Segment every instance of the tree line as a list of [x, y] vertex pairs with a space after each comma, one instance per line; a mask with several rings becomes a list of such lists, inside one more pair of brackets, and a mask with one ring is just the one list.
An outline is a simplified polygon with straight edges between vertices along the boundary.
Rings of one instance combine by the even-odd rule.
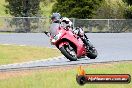
[[132, 0], [116, 0], [116, 4], [114, 3], [110, 0], [7, 0], [5, 1], [9, 3], [6, 6], [6, 13], [10, 13], [12, 16], [23, 17], [40, 16], [41, 16], [40, 2], [46, 3], [48, 1], [52, 2], [54, 1], [55, 3], [52, 8], [52, 12], [51, 13], [55, 12], [59, 12], [60, 13], [64, 16], [72, 18], [79, 18], [83, 19], [88, 18], [94, 18], [99, 19], [97, 18], [106, 19], [111, 19], [120, 18], [118, 19], [127, 18], [132, 18]]
[[[25, 17], [27, 18], [19, 19], [13, 18], [10, 23], [10, 24], [18, 26], [20, 26], [19, 29], [15, 29], [19, 32], [30, 32], [32, 28], [33, 29], [37, 29], [39, 24], [35, 24], [33, 23], [38, 23], [41, 21], [38, 19], [28, 19], [28, 17], [41, 17], [42, 15], [40, 6], [42, 6], [39, 4], [47, 5], [47, 3], [52, 3], [54, 2], [54, 4], [53, 4], [51, 14], [55, 12], [58, 12], [64, 17], [84, 19], [132, 19], [132, 0], [7, 0], [5, 1], [9, 4], [5, 5], [6, 9], [5, 11], [15, 17]], [[122, 32], [127, 31], [132, 28], [131, 23], [132, 23], [131, 20], [127, 21], [118, 20], [116, 21], [110, 21], [109, 24], [112, 27], [109, 27], [109, 31], [114, 32]], [[82, 23], [83, 27], [89, 28], [87, 27], [95, 27], [101, 31], [107, 26], [107, 22], [103, 21], [83, 21], [85, 20], [79, 21], [76, 19], [75, 22], [75, 26], [81, 25]], [[48, 23], [47, 21], [46, 23]]]

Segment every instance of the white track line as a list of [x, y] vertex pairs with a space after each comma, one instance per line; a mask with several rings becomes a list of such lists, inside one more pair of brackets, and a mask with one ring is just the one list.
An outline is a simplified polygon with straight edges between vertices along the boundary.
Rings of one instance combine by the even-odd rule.
[[10, 44], [6, 43], [4, 44], [0, 44], [1, 45], [5, 45], [6, 46], [11, 45], [22, 46], [28, 46], [24, 44]]
[[[45, 59], [37, 60], [25, 62], [20, 63], [16, 63], [4, 65], [0, 65], [1, 66], [5, 66], [14, 65], [23, 64], [36, 62], [46, 61], [59, 60], [59, 59], [65, 57], [63, 55], [61, 56], [56, 57]], [[22, 44], [24, 45], [11, 44], [6, 43], [4, 44], [0, 44], [1, 45], [7, 46], [10, 45], [23, 46], [28, 46], [30, 45], [26, 45]], [[53, 49], [57, 49], [58, 48], [46, 47], [45, 48]]]
[[25, 64], [29, 64], [35, 62], [47, 61], [58, 60], [61, 58], [65, 57], [63, 56], [57, 56], [59, 57], [47, 58], [49, 59], [37, 60], [31, 61], [18, 63], [8, 64], [4, 65], [0, 65], [0, 67], [11, 66], [13, 66]]
[[[6, 43], [4, 44], [0, 44], [1, 45], [5, 45], [6, 46], [10, 45], [23, 46], [32, 46], [34, 45], [32, 45], [20, 44], [10, 44]], [[58, 48], [49, 47], [46, 47], [42, 46], [45, 48], [56, 49]], [[34, 46], [35, 47], [36, 47], [38, 46]], [[39, 45], [39, 47], [40, 47], [40, 46]]]
[[84, 66], [90, 64], [94, 65], [97, 64], [102, 64], [111, 63], [115, 62], [113, 63], [118, 62], [131, 61], [132, 61], [132, 60], [122, 60], [120, 61], [112, 61], [98, 62], [88, 63], [84, 63], [80, 64], [82, 63], [78, 64], [70, 64], [58, 65], [54, 65], [44, 66], [40, 66], [36, 67], [36, 66], [31, 67], [27, 67], [15, 68], [9, 68], [0, 70], [0, 72], [5, 72], [12, 71], [16, 71], [29, 70], [43, 69], [46, 68], [56, 68], [64, 66], [66, 67], [67, 65], [67, 67], [74, 66], [81, 66], [79, 65]]

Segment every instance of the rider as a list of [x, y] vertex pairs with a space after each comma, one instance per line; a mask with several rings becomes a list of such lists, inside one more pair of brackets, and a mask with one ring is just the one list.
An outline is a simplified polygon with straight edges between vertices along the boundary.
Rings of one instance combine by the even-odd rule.
[[50, 31], [51, 37], [54, 37], [57, 33], [58, 28], [60, 27], [60, 23], [61, 15], [58, 13], [53, 13], [51, 17], [51, 22], [52, 22], [50, 26]]
[[56, 36], [57, 31], [60, 26], [66, 29], [68, 29], [72, 31], [74, 32], [72, 33], [74, 33], [81, 37], [82, 41], [87, 45], [90, 47], [88, 48], [92, 48], [93, 47], [91, 43], [87, 40], [84, 38], [84, 33], [83, 28], [79, 27], [78, 27], [74, 29], [72, 27], [72, 22], [66, 17], [60, 17], [62, 16], [58, 13], [53, 13], [51, 17], [51, 19], [52, 23], [50, 27], [50, 33], [52, 38], [55, 34]]

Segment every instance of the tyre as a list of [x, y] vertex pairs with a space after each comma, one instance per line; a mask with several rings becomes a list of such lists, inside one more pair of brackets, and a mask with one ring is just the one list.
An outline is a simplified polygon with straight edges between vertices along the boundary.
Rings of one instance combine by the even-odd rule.
[[89, 57], [91, 59], [95, 59], [97, 57], [98, 53], [96, 49], [95, 48], [91, 48], [93, 49], [90, 49], [88, 54], [87, 57]]
[[74, 48], [70, 45], [65, 45], [63, 46], [59, 49], [64, 56], [71, 61], [76, 61], [77, 59], [77, 55]]

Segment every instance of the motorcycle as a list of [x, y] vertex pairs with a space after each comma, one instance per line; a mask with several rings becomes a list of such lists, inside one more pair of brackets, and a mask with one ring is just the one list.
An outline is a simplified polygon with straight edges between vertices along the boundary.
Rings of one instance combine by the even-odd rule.
[[[56, 35], [52, 36], [50, 40], [51, 40], [51, 43], [57, 47], [65, 57], [71, 61], [76, 61], [78, 59], [86, 56], [91, 59], [95, 59], [96, 58], [98, 54], [96, 49], [95, 49], [93, 46], [91, 50], [88, 46], [89, 45], [84, 44], [84, 43], [81, 38], [82, 37], [80, 37], [76, 34], [71, 31], [71, 30], [63, 28], [64, 27], [57, 26], [59, 27], [52, 27], [53, 29], [50, 30], [54, 30], [54, 28], [59, 28], [58, 29], [56, 32]], [[89, 40], [85, 34], [84, 33], [84, 37], [89, 43]], [[47, 34], [46, 31], [45, 33]]]

